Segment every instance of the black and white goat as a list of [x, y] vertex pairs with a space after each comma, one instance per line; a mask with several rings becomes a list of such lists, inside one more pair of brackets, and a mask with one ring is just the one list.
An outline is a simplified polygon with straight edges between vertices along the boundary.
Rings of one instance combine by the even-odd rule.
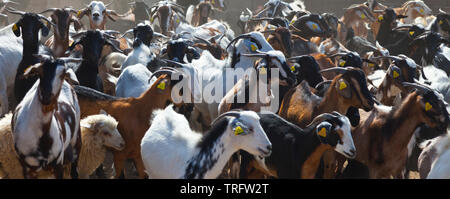
[[165, 110], [161, 110], [154, 112], [154, 117], [152, 121], [152, 125], [146, 133], [141, 143], [141, 151], [146, 171], [150, 178], [162, 178], [166, 179], [171, 178], [186, 178], [190, 179], [195, 178], [217, 178], [222, 171], [226, 163], [233, 154], [239, 150], [245, 150], [256, 156], [263, 158], [269, 156], [272, 150], [272, 146], [259, 122], [260, 118], [255, 112], [246, 111], [240, 112], [229, 112], [222, 115], [215, 120], [212, 125], [212, 129], [207, 132], [202, 136], [202, 134], [192, 131], [186, 118], [182, 115], [177, 113], [173, 110], [173, 106], [168, 106]]
[[43, 62], [34, 65], [30, 67], [25, 71], [24, 76], [32, 76], [37, 75], [39, 79], [30, 90], [16, 109], [13, 116], [12, 127], [15, 148], [22, 166], [24, 168], [23, 173], [25, 178], [37, 178], [37, 173], [41, 170], [53, 170], [54, 178], [63, 178], [64, 169], [64, 165], [68, 164], [72, 164], [72, 177], [76, 177], [76, 165], [81, 146], [80, 123], [80, 110], [75, 92], [72, 87], [65, 79], [69, 78], [76, 82], [76, 78], [71, 70], [64, 65], [69, 62], [80, 62], [80, 59], [61, 58], [56, 60], [49, 56], [43, 55], [39, 55], [35, 57]]

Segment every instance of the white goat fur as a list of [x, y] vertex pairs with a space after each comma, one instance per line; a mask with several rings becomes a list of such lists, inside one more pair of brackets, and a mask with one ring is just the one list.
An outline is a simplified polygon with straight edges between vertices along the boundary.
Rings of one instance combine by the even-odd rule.
[[147, 68], [147, 67], [141, 64], [132, 65], [127, 67], [121, 74], [117, 82], [116, 91], [116, 96], [125, 98], [130, 97], [136, 97], [134, 98], [140, 97], [143, 93], [149, 89], [154, 81], [156, 81], [156, 78], [153, 78], [153, 81], [149, 81], [152, 74]]
[[[82, 148], [78, 162], [78, 172], [80, 178], [86, 178], [95, 171], [105, 158], [106, 150], [105, 146], [107, 146], [120, 149], [120, 144], [125, 142], [116, 128], [117, 126], [117, 121], [112, 117], [101, 114], [99, 115], [93, 115], [81, 120]], [[22, 166], [21, 166], [16, 154], [13, 141], [11, 127], [12, 114], [10, 113], [0, 120], [0, 178], [17, 179], [23, 179]], [[49, 174], [45, 172], [41, 172], [39, 175], [40, 178], [49, 178]], [[102, 127], [94, 131], [85, 127]], [[108, 136], [101, 132], [106, 132], [110, 135]], [[66, 176], [70, 176], [67, 173]]]
[[[163, 110], [158, 110], [153, 113], [152, 125], [146, 133], [141, 143], [141, 153], [146, 171], [150, 178], [162, 179], [176, 179], [185, 177], [187, 168], [190, 161], [200, 153], [200, 149], [197, 146], [202, 139], [202, 134], [192, 131], [189, 126], [187, 119], [173, 110], [172, 105]], [[269, 146], [271, 144], [259, 123], [259, 116], [252, 112], [241, 112], [240, 120], [246, 125], [251, 126], [256, 131], [247, 135], [239, 136], [234, 135], [230, 127], [231, 121], [228, 119], [228, 125], [223, 134], [218, 140], [214, 142], [214, 147], [211, 148], [212, 158], [218, 158], [216, 163], [202, 176], [209, 179], [218, 177], [222, 171], [226, 163], [233, 153], [241, 149], [246, 150], [255, 155], [261, 154], [256, 148], [260, 145]], [[220, 144], [225, 147], [220, 149]]]
[[8, 101], [8, 96], [12, 96], [13, 92], [15, 78], [17, 71], [18, 66], [22, 60], [23, 42], [22, 37], [16, 37], [12, 31], [13, 23], [0, 30], [0, 43], [3, 45], [0, 45], [0, 117], [7, 113], [11, 102]]

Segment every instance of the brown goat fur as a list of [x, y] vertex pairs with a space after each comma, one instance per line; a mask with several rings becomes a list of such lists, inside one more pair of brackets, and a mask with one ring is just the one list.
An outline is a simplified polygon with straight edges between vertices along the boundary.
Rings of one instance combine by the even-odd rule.
[[[97, 114], [100, 110], [104, 110], [118, 120], [119, 124], [117, 128], [125, 140], [126, 146], [122, 151], [114, 151], [114, 163], [116, 171], [116, 178], [121, 176], [124, 165], [126, 159], [133, 159], [138, 172], [141, 178], [145, 177], [143, 164], [140, 152], [141, 151], [140, 147], [141, 139], [150, 126], [149, 121], [153, 110], [165, 108], [168, 103], [172, 101], [171, 95], [172, 87], [175, 85], [170, 81], [171, 77], [167, 75], [162, 75], [153, 85], [149, 90], [137, 98], [132, 98], [113, 100], [94, 100], [78, 95], [81, 112], [82, 117]], [[167, 88], [163, 91], [156, 87], [164, 82]]]

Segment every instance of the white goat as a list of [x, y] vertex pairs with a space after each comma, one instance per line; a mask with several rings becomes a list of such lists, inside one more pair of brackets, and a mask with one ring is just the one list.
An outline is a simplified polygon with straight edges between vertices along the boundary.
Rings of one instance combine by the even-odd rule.
[[18, 66], [22, 60], [23, 42], [22, 38], [15, 36], [12, 30], [13, 24], [5, 27], [0, 30], [0, 43], [3, 45], [0, 45], [0, 117], [7, 113], [9, 108], [10, 103], [8, 100], [8, 96], [12, 96], [14, 92], [14, 84], [15, 78], [17, 71]]
[[[16, 109], [13, 116], [12, 127], [15, 147], [21, 163], [24, 168], [24, 178], [37, 178], [37, 173], [41, 170], [50, 170], [54, 169], [54, 177], [63, 179], [64, 165], [71, 164], [76, 164], [81, 146], [80, 127], [80, 109], [74, 89], [65, 79], [75, 77], [70, 74], [65, 65], [66, 62], [81, 62], [81, 59], [62, 58], [54, 60], [52, 57], [42, 55], [38, 57], [42, 62], [28, 68], [24, 75], [25, 77], [38, 74], [40, 78], [29, 91]], [[71, 80], [78, 82], [75, 78]]]
[[151, 79], [154, 81], [150, 80], [152, 73], [147, 68], [147, 67], [141, 64], [137, 64], [128, 67], [123, 71], [119, 77], [116, 88], [116, 96], [125, 98], [130, 97], [134, 97], [136, 98], [141, 96], [144, 92], [148, 90], [156, 79], [156, 78]]
[[172, 105], [163, 110], [155, 111], [152, 125], [146, 133], [141, 143], [141, 152], [146, 171], [150, 178], [162, 178], [169, 179], [186, 178], [190, 179], [195, 178], [208, 179], [217, 178], [220, 174], [231, 155], [239, 150], [244, 150], [256, 156], [263, 158], [271, 154], [271, 150], [272, 146], [267, 136], [259, 123], [259, 116], [254, 112], [228, 112], [217, 119], [213, 124], [212, 129], [203, 136], [199, 133], [193, 132], [190, 128], [187, 120], [183, 115], [176, 113]]
[[419, 146], [424, 149], [419, 158], [419, 169], [421, 177], [429, 179], [450, 179], [450, 135], [448, 132], [444, 135], [424, 142]]

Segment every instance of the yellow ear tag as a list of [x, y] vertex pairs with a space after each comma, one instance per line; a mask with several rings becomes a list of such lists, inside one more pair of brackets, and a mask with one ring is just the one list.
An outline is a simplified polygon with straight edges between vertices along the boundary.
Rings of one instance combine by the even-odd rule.
[[384, 19], [383, 15], [381, 15], [378, 17], [379, 21], [385, 20]]
[[17, 31], [18, 29], [18, 28], [17, 24], [14, 24], [12, 28], [13, 31]]
[[180, 19], [178, 18], [177, 17], [176, 23], [180, 23]]
[[343, 81], [341, 83], [340, 81], [340, 86], [339, 89], [341, 90], [345, 90], [343, 89], [347, 88], [347, 84]]
[[397, 71], [393, 71], [393, 76], [394, 78], [398, 78], [399, 77], [399, 73]]
[[326, 128], [322, 128], [318, 133], [318, 135], [324, 138], [326, 138]]
[[440, 20], [439, 23], [441, 26], [443, 24], [443, 20]]
[[296, 71], [295, 66], [292, 66], [291, 69], [292, 72], [295, 72]]
[[369, 63], [369, 67], [375, 67], [375, 64], [371, 63]]
[[409, 32], [410, 36], [413, 36], [415, 32], [413, 31], [411, 31]]
[[424, 13], [424, 9], [420, 9], [420, 13]]
[[262, 67], [260, 70], [260, 74], [262, 75], [266, 75], [267, 73], [267, 71], [265, 67]]
[[255, 52], [257, 49], [257, 47], [253, 44], [252, 43], [251, 48], [252, 52]]
[[365, 14], [361, 14], [361, 19], [365, 19], [366, 17], [366, 15]]
[[239, 135], [245, 132], [244, 131], [242, 128], [243, 127], [237, 126], [239, 127], [236, 127], [235, 131], [235, 135]]
[[339, 89], [341, 90], [345, 90], [343, 89], [347, 88], [347, 86], [345, 82], [341, 82], [340, 85]]
[[152, 16], [150, 19], [151, 24], [152, 23], [154, 22], [154, 18]]
[[342, 67], [344, 67], [346, 63], [346, 61], [341, 61], [339, 65]]
[[80, 9], [77, 13], [77, 17], [80, 17], [82, 13], [82, 11]]
[[428, 111], [432, 109], [432, 105], [431, 104], [427, 102], [425, 106], [425, 110]]
[[292, 20], [290, 24], [291, 25], [293, 25], [296, 21], [297, 20]]
[[164, 82], [162, 82], [156, 87], [164, 91], [166, 88], [166, 83]]
[[319, 27], [315, 24], [312, 24], [313, 31], [314, 30], [315, 30]]

